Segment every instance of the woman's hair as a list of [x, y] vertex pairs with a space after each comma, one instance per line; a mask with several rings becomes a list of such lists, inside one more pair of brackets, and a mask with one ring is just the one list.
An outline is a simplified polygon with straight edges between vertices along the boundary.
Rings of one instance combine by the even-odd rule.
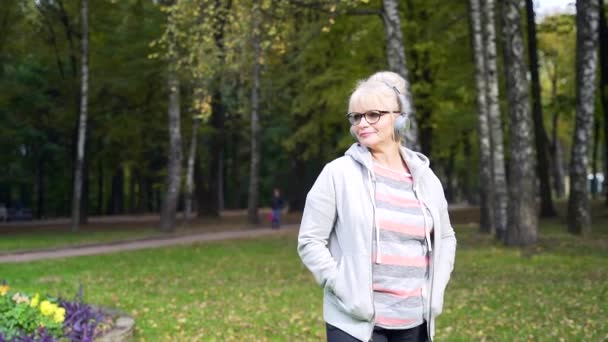
[[[395, 72], [386, 71], [382, 71], [373, 74], [369, 78], [359, 81], [355, 89], [352, 93], [349, 100], [348, 112], [350, 112], [356, 107], [366, 107], [375, 109], [396, 110], [400, 107], [397, 99], [397, 95], [392, 87], [395, 87], [401, 94], [405, 95], [406, 87], [406, 83], [405, 79]], [[406, 107], [400, 110], [410, 113], [411, 105], [408, 100]]]

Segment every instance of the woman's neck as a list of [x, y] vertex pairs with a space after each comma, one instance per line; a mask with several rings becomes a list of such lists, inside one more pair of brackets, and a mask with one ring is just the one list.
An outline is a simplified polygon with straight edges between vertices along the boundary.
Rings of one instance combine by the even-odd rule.
[[374, 150], [370, 150], [373, 160], [380, 165], [394, 170], [407, 171], [407, 167], [405, 166], [404, 162], [401, 157], [399, 148], [398, 144], [387, 148]]

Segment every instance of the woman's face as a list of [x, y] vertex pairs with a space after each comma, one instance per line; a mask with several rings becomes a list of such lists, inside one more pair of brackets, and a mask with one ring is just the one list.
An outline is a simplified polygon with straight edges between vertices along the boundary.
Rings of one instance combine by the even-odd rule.
[[360, 121], [352, 126], [354, 132], [360, 144], [372, 150], [381, 150], [385, 147], [394, 144], [398, 144], [394, 138], [394, 120], [398, 114], [392, 112], [397, 109], [377, 105], [373, 107], [363, 104], [358, 104], [353, 107], [351, 113], [360, 114], [366, 114], [360, 117]]

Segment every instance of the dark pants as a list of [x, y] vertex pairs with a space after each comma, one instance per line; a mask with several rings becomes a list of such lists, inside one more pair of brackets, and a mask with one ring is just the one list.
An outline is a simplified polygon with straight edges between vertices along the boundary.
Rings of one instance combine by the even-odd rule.
[[[428, 341], [427, 326], [426, 322], [419, 326], [409, 329], [396, 330], [386, 329], [379, 327], [375, 327], [373, 333], [371, 341], [376, 342], [424, 342]], [[356, 342], [360, 341], [338, 328], [326, 323], [327, 342]]]
[[279, 228], [281, 223], [281, 209], [272, 209], [272, 227], [275, 228]]

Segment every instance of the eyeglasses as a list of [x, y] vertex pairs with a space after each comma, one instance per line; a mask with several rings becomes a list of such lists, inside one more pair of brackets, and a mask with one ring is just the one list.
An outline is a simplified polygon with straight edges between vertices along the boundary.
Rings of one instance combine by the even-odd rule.
[[396, 113], [398, 114], [402, 112], [398, 111], [387, 111], [375, 110], [371, 110], [364, 113], [358, 113], [354, 112], [347, 114], [347, 118], [351, 125], [358, 125], [360, 122], [362, 117], [364, 116], [366, 121], [370, 124], [374, 124], [378, 122], [383, 115], [392, 113]]

